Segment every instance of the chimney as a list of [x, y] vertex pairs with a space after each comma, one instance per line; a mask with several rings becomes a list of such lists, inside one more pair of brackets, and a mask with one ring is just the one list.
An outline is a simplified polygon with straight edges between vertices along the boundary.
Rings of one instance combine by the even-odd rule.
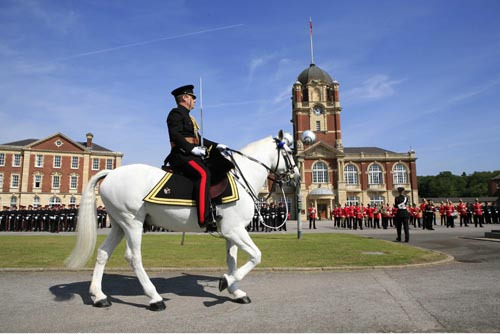
[[89, 132], [89, 133], [86, 134], [87, 141], [86, 143], [86, 147], [91, 149], [92, 145], [93, 134]]

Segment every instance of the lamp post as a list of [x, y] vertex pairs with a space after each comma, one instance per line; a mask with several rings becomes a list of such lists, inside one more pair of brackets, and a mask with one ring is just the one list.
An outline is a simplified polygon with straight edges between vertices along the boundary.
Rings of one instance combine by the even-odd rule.
[[[301, 182], [296, 187], [297, 209], [297, 235], [298, 239], [301, 239], [302, 233], [301, 213], [302, 209]], [[311, 130], [307, 130], [302, 133], [302, 135], [300, 139], [303, 144], [310, 145], [314, 143], [316, 139], [316, 135]], [[297, 164], [299, 169], [300, 175], [302, 175], [303, 165], [303, 157], [299, 157], [297, 154]]]

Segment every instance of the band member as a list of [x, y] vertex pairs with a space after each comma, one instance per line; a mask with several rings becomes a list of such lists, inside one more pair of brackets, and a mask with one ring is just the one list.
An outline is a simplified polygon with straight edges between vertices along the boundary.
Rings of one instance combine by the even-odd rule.
[[477, 198], [476, 197], [474, 205], [473, 206], [474, 221], [475, 227], [477, 227], [479, 223], [480, 227], [483, 227], [483, 209], [481, 204]]
[[409, 215], [407, 208], [408, 202], [408, 198], [404, 194], [404, 187], [398, 187], [399, 195], [395, 199], [394, 208], [397, 210], [394, 219], [397, 231], [397, 239], [394, 241], [401, 242], [401, 229], [404, 228], [405, 238], [405, 242], [409, 242], [410, 237], [409, 232], [409, 227], [408, 223]]
[[451, 202], [452, 201], [448, 200], [446, 205], [445, 206], [445, 213], [447, 218], [446, 225], [447, 228], [452, 227], [452, 228], [456, 227], [454, 225], [455, 214], [456, 216], [455, 208]]
[[[208, 157], [208, 152], [215, 148], [222, 149], [227, 147], [204, 138], [202, 147], [198, 131], [199, 127], [193, 116], [188, 113], [195, 108], [196, 95], [193, 93], [194, 85], [186, 85], [173, 90], [171, 93], [174, 96], [177, 106], [171, 110], [167, 118], [168, 129], [171, 145], [171, 152], [165, 160], [164, 166], [168, 163], [175, 170], [181, 172], [192, 180], [194, 184], [194, 190], [197, 208], [199, 227], [205, 227], [207, 231], [217, 231], [216, 218], [210, 202], [210, 189], [212, 172], [204, 160]], [[230, 168], [225, 171], [220, 171], [223, 173], [227, 172]]]
[[457, 206], [457, 211], [460, 217], [460, 225], [461, 227], [463, 223], [466, 226], [468, 226], [468, 220], [467, 207], [465, 203], [464, 204], [461, 198], [459, 201], [459, 203]]
[[309, 222], [309, 229], [313, 228], [316, 229], [316, 224], [315, 226], [317, 216], [316, 209], [311, 202], [311, 205], [308, 210]]
[[287, 211], [284, 202], [280, 202], [277, 211], [278, 215], [277, 220], [278, 218], [278, 226], [280, 226], [279, 230], [282, 230], [287, 231], [286, 222], [287, 216], [286, 218]]

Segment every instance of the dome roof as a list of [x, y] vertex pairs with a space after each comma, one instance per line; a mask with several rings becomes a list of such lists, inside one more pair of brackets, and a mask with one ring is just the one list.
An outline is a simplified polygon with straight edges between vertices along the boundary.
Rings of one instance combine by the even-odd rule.
[[301, 72], [298, 77], [298, 81], [304, 85], [313, 80], [317, 80], [326, 84], [331, 84], [334, 82], [333, 81], [329, 74], [314, 64], [311, 64], [309, 67]]

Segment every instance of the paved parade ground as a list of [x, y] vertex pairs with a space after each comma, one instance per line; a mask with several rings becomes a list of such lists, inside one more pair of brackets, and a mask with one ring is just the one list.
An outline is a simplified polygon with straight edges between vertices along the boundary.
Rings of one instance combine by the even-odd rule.
[[[218, 280], [222, 272], [194, 270], [151, 272], [150, 277], [165, 300], [168, 309], [161, 312], [153, 312], [146, 309], [148, 300], [132, 272], [111, 272], [104, 275], [103, 289], [113, 303], [112, 307], [104, 309], [94, 308], [88, 294], [91, 272], [50, 271], [0, 272], [0, 328], [2, 332], [496, 332], [500, 331], [500, 242], [483, 240], [484, 232], [494, 229], [500, 229], [500, 225], [486, 225], [485, 228], [459, 227], [447, 229], [439, 225], [435, 231], [411, 230], [410, 245], [441, 251], [453, 256], [454, 260], [442, 264], [380, 269], [322, 271], [252, 271], [239, 286], [248, 293], [253, 302], [245, 306], [230, 301], [227, 291], [218, 292]], [[389, 240], [395, 239], [395, 231], [366, 229], [362, 231], [337, 230], [332, 228], [332, 221], [319, 221], [317, 230], [309, 230], [304, 222], [304, 235], [311, 232], [330, 232], [351, 233]], [[296, 233], [296, 222], [289, 222], [289, 233]]]

